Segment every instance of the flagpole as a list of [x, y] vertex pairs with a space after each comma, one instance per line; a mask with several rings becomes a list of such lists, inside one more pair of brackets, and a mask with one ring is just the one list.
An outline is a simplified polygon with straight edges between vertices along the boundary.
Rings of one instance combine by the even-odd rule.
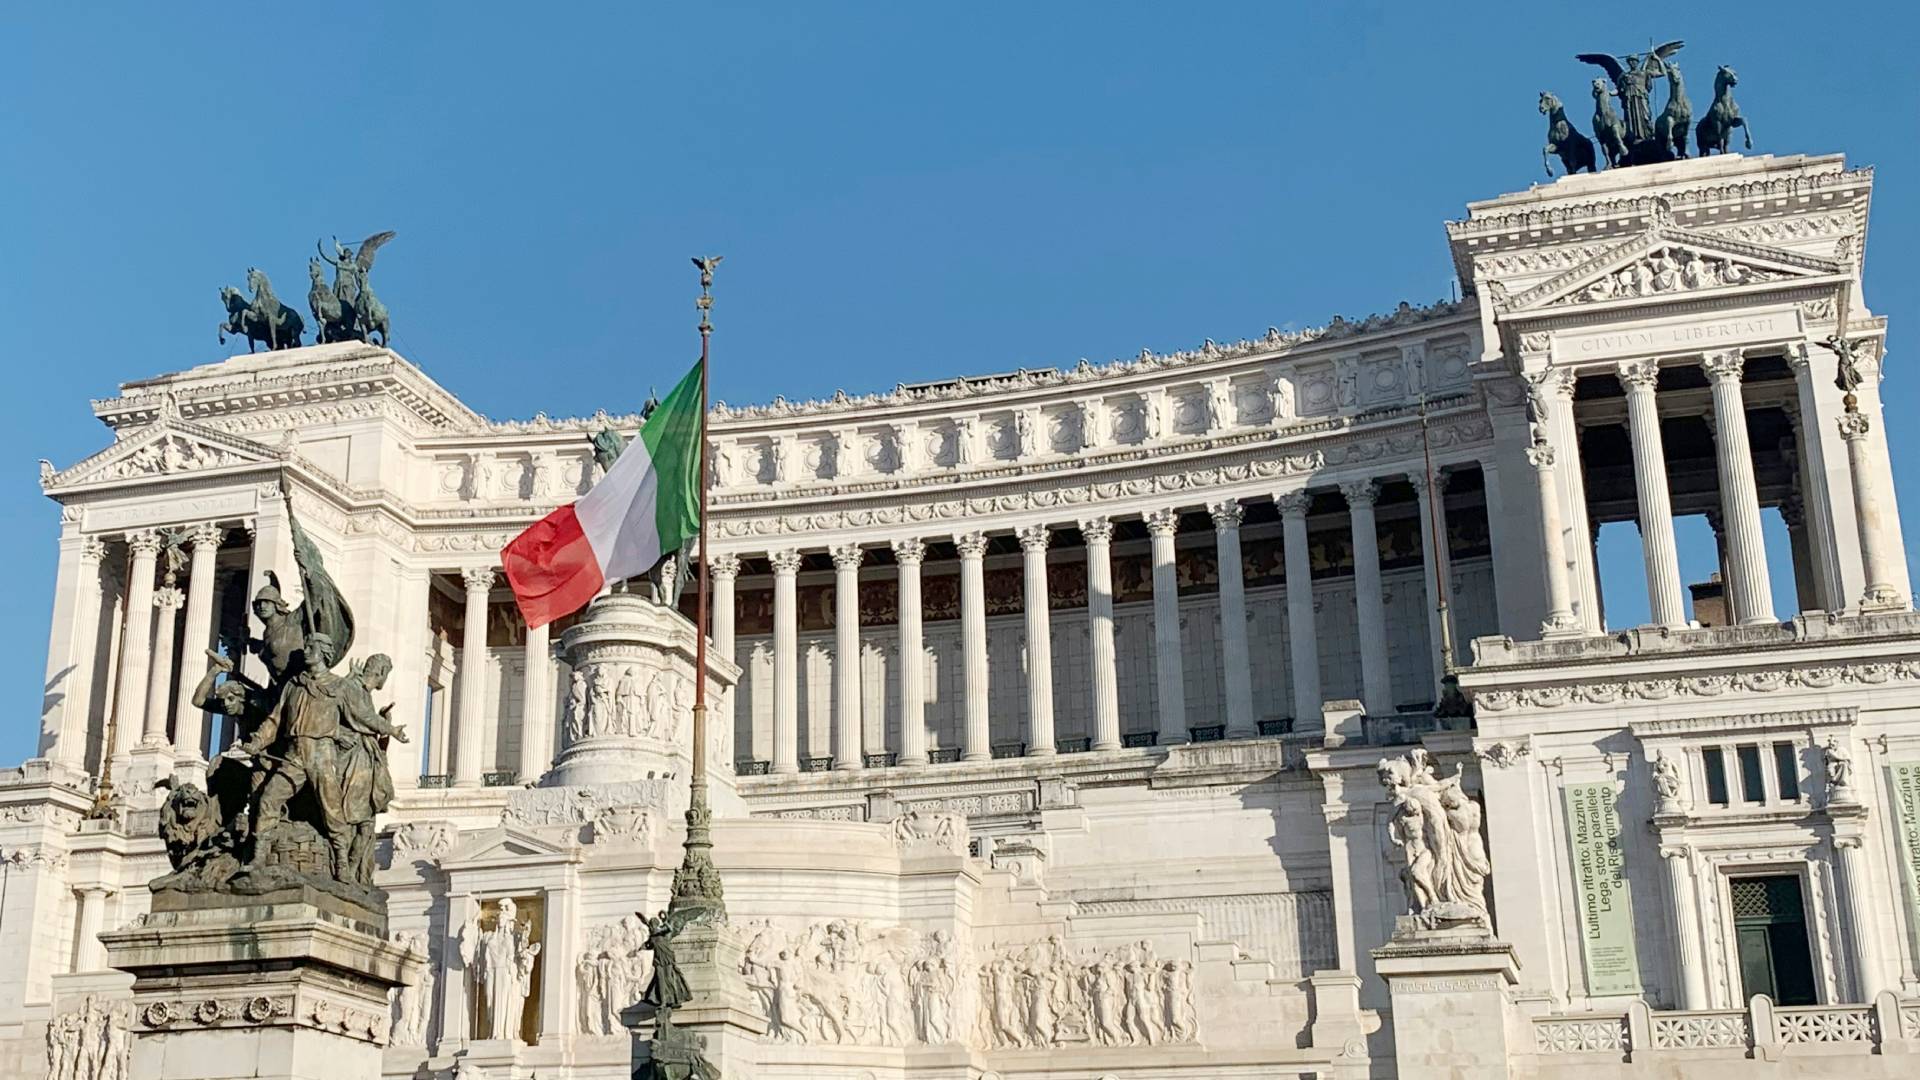
[[694, 257], [702, 291], [696, 302], [700, 315], [700, 417], [698, 435], [698, 502], [699, 514], [694, 703], [693, 707], [689, 804], [683, 860], [675, 874], [669, 912], [679, 924], [724, 921], [725, 911], [721, 880], [711, 861], [710, 807], [707, 786], [707, 708], [709, 608], [708, 510], [709, 482], [707, 429], [710, 391], [709, 370], [713, 273], [722, 257]]

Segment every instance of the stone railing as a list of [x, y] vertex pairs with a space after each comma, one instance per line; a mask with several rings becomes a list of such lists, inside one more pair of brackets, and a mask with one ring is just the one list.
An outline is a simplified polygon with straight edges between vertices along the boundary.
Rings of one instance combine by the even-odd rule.
[[1543, 1057], [1604, 1055], [1631, 1062], [1672, 1052], [1695, 1058], [1700, 1051], [1725, 1051], [1729, 1055], [1770, 1061], [1795, 1054], [1846, 1052], [1884, 1054], [1891, 1044], [1908, 1052], [1920, 1047], [1902, 1045], [1920, 1041], [1920, 999], [1902, 999], [1883, 991], [1872, 1003], [1782, 1007], [1756, 995], [1744, 1009], [1656, 1012], [1637, 1002], [1623, 1014], [1556, 1014], [1532, 1018], [1534, 1053]]

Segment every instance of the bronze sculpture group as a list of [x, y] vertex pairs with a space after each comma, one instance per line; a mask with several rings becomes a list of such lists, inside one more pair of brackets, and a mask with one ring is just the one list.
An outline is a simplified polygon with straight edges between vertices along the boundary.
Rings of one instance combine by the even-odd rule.
[[[318, 255], [309, 261], [310, 288], [307, 299], [314, 326], [315, 344], [350, 341], [389, 345], [391, 316], [372, 288], [369, 276], [378, 249], [397, 235], [391, 230], [370, 235], [355, 248], [335, 242], [331, 257], [317, 242]], [[300, 347], [307, 324], [299, 313], [278, 299], [265, 272], [250, 267], [246, 278], [251, 297], [230, 286], [223, 286], [220, 295], [227, 314], [219, 329], [219, 340], [224, 344], [228, 335], [247, 338], [250, 352], [262, 344], [269, 351]], [[327, 265], [335, 270], [331, 286], [324, 280]]]
[[333, 670], [355, 641], [354, 618], [315, 547], [296, 521], [289, 521], [304, 597], [298, 606], [288, 606], [273, 573], [254, 598], [253, 611], [265, 629], [246, 644], [268, 673], [264, 685], [236, 671], [232, 658], [210, 651], [211, 667], [193, 692], [197, 706], [232, 717], [240, 734], [233, 746], [215, 758], [205, 791], [190, 783], [172, 783], [159, 823], [174, 872], [153, 881], [154, 892], [215, 892], [256, 895], [304, 885], [378, 909], [381, 899], [372, 886], [376, 816], [388, 807], [394, 792], [385, 754], [391, 739], [406, 741], [406, 734], [373, 699], [393, 669], [390, 657], [377, 653], [340, 674]]
[[[1740, 129], [1746, 149], [1753, 147], [1749, 128], [1731, 94], [1739, 79], [1731, 67], [1721, 66], [1716, 74], [1714, 102], [1696, 124], [1676, 55], [1685, 44], [1677, 39], [1641, 53], [1618, 57], [1602, 53], [1578, 54], [1575, 59], [1603, 68], [1607, 77], [1592, 80], [1595, 108], [1592, 139], [1574, 128], [1560, 99], [1549, 91], [1540, 93], [1538, 111], [1548, 117], [1547, 139], [1542, 151], [1543, 166], [1551, 177], [1551, 157], [1558, 156], [1566, 174], [1620, 167], [1686, 159], [1690, 128], [1699, 157], [1727, 152], [1734, 129]], [[1667, 105], [1656, 117], [1652, 110], [1652, 85], [1663, 78], [1667, 84]], [[1613, 108], [1617, 97], [1621, 110]]]

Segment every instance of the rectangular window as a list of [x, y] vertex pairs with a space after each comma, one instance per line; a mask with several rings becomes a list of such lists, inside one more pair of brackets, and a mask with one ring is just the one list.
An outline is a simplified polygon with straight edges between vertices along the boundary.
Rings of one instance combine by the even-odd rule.
[[1792, 802], [1798, 801], [1800, 797], [1797, 756], [1794, 745], [1788, 742], [1773, 743], [1774, 758], [1781, 800]]
[[1744, 801], [1748, 803], [1763, 803], [1765, 799], [1764, 778], [1762, 772], [1760, 752], [1758, 745], [1747, 744], [1736, 747], [1736, 753], [1739, 766]]
[[1728, 806], [1731, 802], [1723, 751], [1717, 747], [1707, 747], [1702, 749], [1702, 756], [1709, 803], [1720, 806]]

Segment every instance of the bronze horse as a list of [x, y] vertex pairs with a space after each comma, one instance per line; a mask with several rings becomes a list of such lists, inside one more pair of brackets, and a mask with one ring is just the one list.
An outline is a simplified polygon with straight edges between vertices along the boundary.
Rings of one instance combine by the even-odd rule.
[[1727, 153], [1733, 128], [1741, 128], [1745, 149], [1752, 149], [1750, 127], [1733, 100], [1732, 89], [1738, 82], [1737, 73], [1729, 66], [1720, 66], [1715, 78], [1715, 95], [1712, 104], [1696, 127], [1696, 139], [1699, 156], [1706, 157], [1712, 152]]
[[1542, 150], [1543, 166], [1548, 176], [1552, 176], [1549, 155], [1558, 155], [1567, 175], [1572, 175], [1584, 168], [1588, 172], [1599, 171], [1592, 141], [1572, 127], [1560, 100], [1550, 92], [1542, 92], [1539, 99], [1539, 111], [1549, 117], [1547, 141]]
[[305, 323], [297, 312], [278, 300], [265, 273], [250, 267], [247, 276], [248, 285], [254, 291], [251, 301], [231, 286], [222, 287], [220, 294], [229, 317], [220, 324], [218, 338], [223, 345], [229, 334], [248, 338], [250, 353], [254, 352], [256, 344], [265, 343], [269, 351], [299, 347]]

